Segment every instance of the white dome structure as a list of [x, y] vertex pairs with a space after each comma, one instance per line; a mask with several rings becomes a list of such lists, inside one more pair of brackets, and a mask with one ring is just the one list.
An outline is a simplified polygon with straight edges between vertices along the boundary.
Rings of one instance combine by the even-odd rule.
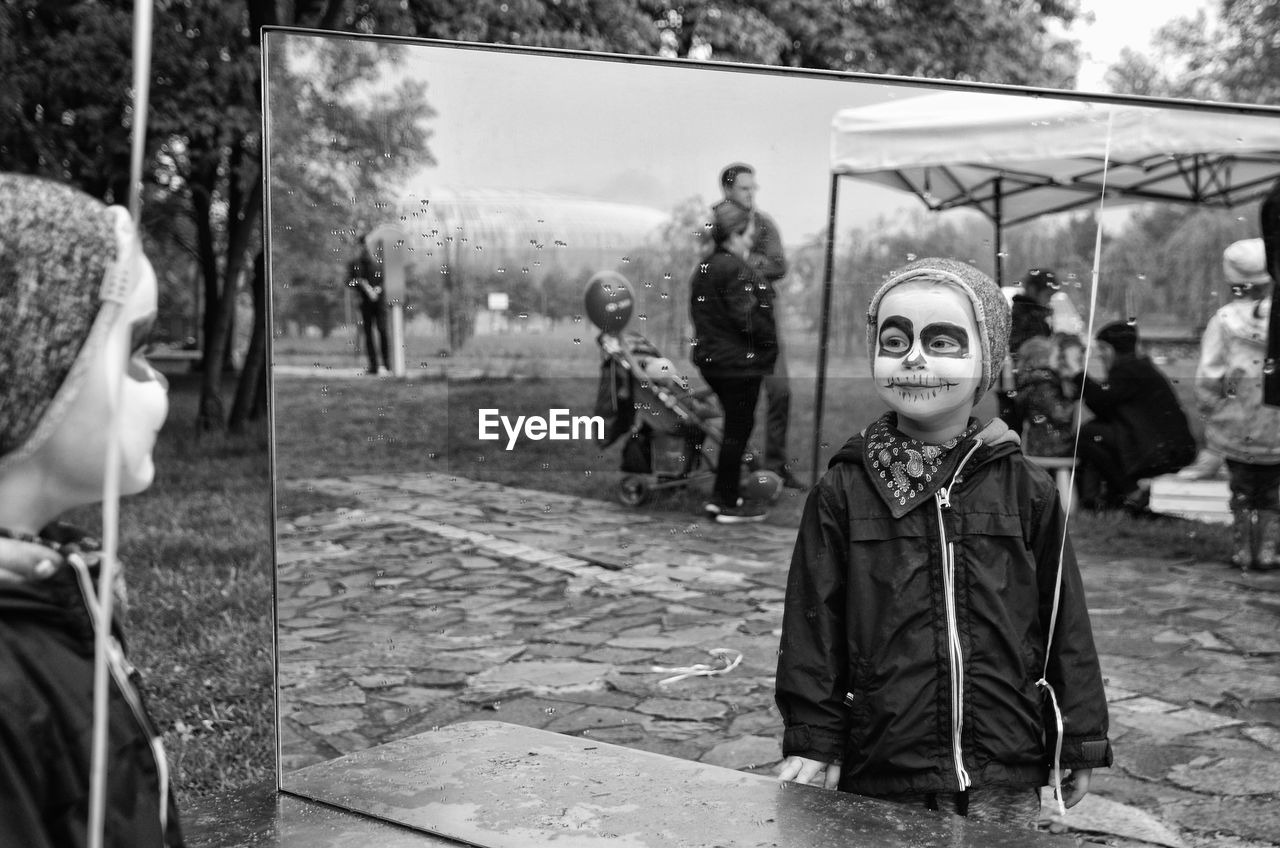
[[462, 268], [472, 273], [493, 270], [528, 274], [537, 279], [553, 267], [573, 272], [585, 267], [595, 270], [615, 267], [629, 251], [641, 246], [654, 231], [669, 221], [670, 215], [653, 208], [562, 194], [514, 189], [440, 187], [403, 200], [393, 223], [404, 232], [408, 261], [422, 271], [439, 273]]

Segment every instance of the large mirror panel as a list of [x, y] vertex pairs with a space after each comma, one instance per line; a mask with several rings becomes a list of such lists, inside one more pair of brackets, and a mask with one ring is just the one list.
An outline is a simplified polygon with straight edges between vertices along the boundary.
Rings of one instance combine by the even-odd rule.
[[[1175, 108], [875, 79], [272, 30], [265, 41], [277, 524], [278, 666], [282, 788], [300, 769], [465, 720], [499, 720], [765, 774], [779, 761], [781, 724], [771, 697], [787, 565], [807, 485], [842, 443], [883, 410], [869, 381], [864, 332], [866, 302], [889, 271], [921, 255], [965, 259], [1001, 281], [1011, 298], [1029, 268], [1054, 268], [1059, 285], [1049, 301], [1055, 330], [1085, 338], [1110, 321], [1137, 322], [1150, 354], [1173, 382], [1199, 440], [1191, 384], [1203, 322], [1232, 296], [1219, 271], [1223, 246], [1257, 234], [1257, 201], [1277, 176], [1276, 120], [1227, 110]], [[744, 530], [706, 520], [720, 416], [691, 357], [690, 288], [726, 165], [750, 164], [755, 206], [775, 223], [787, 269], [775, 286], [791, 401], [784, 449], [769, 455], [763, 400], [743, 481], [769, 505], [767, 520]], [[1223, 540], [1223, 526], [1178, 520], [1173, 530], [1205, 550]], [[1140, 690], [1144, 661], [1130, 656], [1111, 676], [1121, 698]], [[1093, 586], [1101, 608], [1129, 609], [1121, 586]], [[1114, 551], [1125, 535], [1103, 524], [1101, 544]], [[1000, 413], [994, 392], [978, 414]], [[1081, 516], [1078, 535], [1099, 528]]]

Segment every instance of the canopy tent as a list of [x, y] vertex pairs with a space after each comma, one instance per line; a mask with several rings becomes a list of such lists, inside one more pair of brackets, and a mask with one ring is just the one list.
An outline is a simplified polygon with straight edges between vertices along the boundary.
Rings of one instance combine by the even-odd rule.
[[1105, 193], [1106, 205], [1157, 201], [1229, 207], [1261, 198], [1280, 176], [1280, 118], [1221, 109], [1160, 108], [1132, 103], [1101, 103], [1024, 95], [948, 91], [840, 111], [833, 118], [830, 202], [816, 394], [813, 473], [818, 474], [839, 180], [845, 177], [910, 191], [934, 211], [970, 207], [993, 221], [996, 281], [1002, 282], [1003, 228], [1041, 216], [1096, 205]]

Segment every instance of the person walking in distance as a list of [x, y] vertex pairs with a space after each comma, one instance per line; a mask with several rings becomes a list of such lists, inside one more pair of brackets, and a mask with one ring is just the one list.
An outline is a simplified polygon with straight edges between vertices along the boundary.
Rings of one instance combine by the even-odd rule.
[[778, 306], [778, 287], [788, 269], [779, 229], [775, 221], [756, 206], [755, 197], [758, 188], [753, 167], [743, 163], [734, 163], [724, 168], [719, 176], [723, 198], [715, 208], [731, 203], [750, 213], [754, 227], [754, 239], [747, 263], [756, 273], [762, 286], [767, 289], [768, 300], [774, 305], [775, 323], [779, 323], [777, 354], [773, 372], [764, 378], [763, 390], [766, 400], [766, 418], [764, 468], [778, 474], [786, 487], [799, 489], [805, 487], [790, 471], [786, 443], [789, 420], [790, 390], [785, 358], [781, 340]]
[[348, 269], [348, 285], [358, 291], [365, 346], [369, 364], [368, 373], [373, 375], [389, 373], [388, 308], [383, 285], [381, 264], [370, 251], [367, 241], [367, 234], [361, 234], [358, 239], [358, 250]]

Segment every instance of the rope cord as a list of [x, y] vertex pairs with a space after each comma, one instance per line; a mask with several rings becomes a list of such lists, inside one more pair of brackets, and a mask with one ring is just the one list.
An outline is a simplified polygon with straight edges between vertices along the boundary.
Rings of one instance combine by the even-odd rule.
[[[87, 836], [89, 848], [102, 848], [105, 842], [105, 808], [107, 780], [109, 682], [112, 648], [111, 629], [118, 544], [120, 481], [122, 454], [120, 412], [124, 371], [120, 367], [114, 385], [108, 387], [110, 403], [102, 502], [103, 543], [95, 627], [95, 638], [89, 812]], [[125, 247], [118, 246], [117, 264], [136, 271], [140, 252], [139, 218], [149, 90], [152, 8], [150, 0], [136, 0], [134, 7], [132, 117], [129, 213], [134, 226], [133, 236]], [[108, 280], [104, 287], [104, 310], [113, 310], [105, 317], [116, 318], [125, 295]], [[167, 824], [167, 785], [161, 784], [161, 814], [162, 834]], [[157, 762], [163, 779], [166, 767], [160, 750]], [[108, 348], [105, 355], [116, 353]]]
[[664, 673], [677, 672], [674, 676], [659, 681], [659, 685], [665, 685], [696, 676], [713, 676], [726, 673], [737, 667], [742, 661], [743, 657], [742, 653], [731, 649], [715, 648], [707, 652], [720, 660], [721, 665], [714, 666], [703, 663], [680, 667], [651, 666], [651, 672]]
[[[1076, 466], [1073, 462], [1066, 501], [1063, 505], [1063, 531], [1060, 541], [1052, 609], [1046, 642], [1045, 659], [1041, 677], [1035, 685], [1047, 690], [1055, 716], [1056, 736], [1051, 782], [1060, 817], [1065, 818], [1066, 810], [1062, 793], [1061, 754], [1064, 728], [1062, 715], [1054, 689], [1048, 680], [1049, 668], [1061, 599], [1063, 563], [1065, 556], [1072, 502], [1074, 498]], [[1108, 110], [1106, 138], [1091, 278], [1090, 298], [1082, 367], [1087, 367], [1092, 349], [1099, 283], [1103, 226], [1102, 215], [1105, 209], [1106, 185], [1112, 136], [1113, 110]], [[1073, 456], [1077, 455], [1082, 423], [1083, 391], [1078, 401], [1073, 448]]]

